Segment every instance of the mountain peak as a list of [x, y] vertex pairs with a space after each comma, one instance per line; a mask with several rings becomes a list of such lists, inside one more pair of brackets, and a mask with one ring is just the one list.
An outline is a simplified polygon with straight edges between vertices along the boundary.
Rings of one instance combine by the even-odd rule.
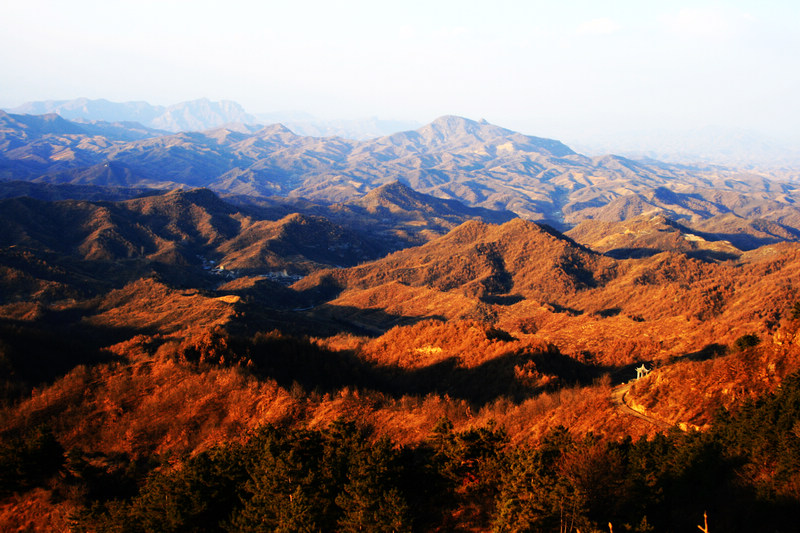
[[258, 119], [246, 113], [239, 103], [231, 101], [211, 101], [205, 97], [194, 101], [184, 102], [171, 106], [160, 116], [153, 120], [153, 125], [158, 128], [173, 131], [199, 131], [216, 127], [235, 122], [250, 123], [257, 123]]
[[184, 189], [176, 189], [169, 191], [164, 194], [165, 197], [181, 197], [193, 200], [212, 201], [219, 201], [220, 199], [218, 195], [209, 189], [204, 187], [196, 187], [198, 188]]
[[398, 180], [397, 180], [381, 185], [368, 193], [363, 198], [369, 198], [380, 197], [405, 198], [414, 195], [420, 195], [419, 193], [407, 185]]
[[371, 211], [378, 209], [388, 209], [393, 212], [404, 211], [413, 211], [420, 210], [427, 211], [430, 207], [430, 201], [436, 202], [440, 202], [440, 200], [418, 192], [407, 185], [399, 181], [393, 181], [382, 185], [370, 191], [361, 198], [349, 202], [349, 204], [359, 206]]
[[483, 124], [490, 125], [484, 119], [481, 123], [468, 118], [456, 115], [444, 115], [439, 117], [430, 123], [431, 126], [453, 129], [467, 127], [475, 127]]
[[190, 189], [174, 189], [163, 194], [147, 196], [126, 201], [125, 203], [130, 206], [136, 206], [146, 212], [159, 212], [172, 213], [181, 212], [194, 205], [212, 213], [228, 213], [233, 212], [233, 207], [224, 201], [215, 193], [209, 189], [203, 187]]
[[574, 151], [559, 141], [551, 139], [528, 136], [490, 123], [484, 119], [477, 121], [454, 115], [443, 115], [429, 124], [413, 132], [421, 138], [427, 145], [452, 150], [481, 144], [486, 145], [505, 145], [531, 152], [545, 153], [558, 157], [574, 155]]
[[292, 130], [281, 123], [276, 123], [265, 126], [256, 132], [256, 136], [257, 135], [261, 137], [266, 136], [281, 134], [281, 135], [286, 134], [295, 136], [296, 135]]
[[469, 135], [482, 137], [489, 133], [494, 136], [506, 135], [514, 133], [512, 131], [493, 125], [484, 120], [479, 122], [463, 117], [452, 115], [445, 115], [436, 119], [428, 125], [418, 131], [429, 131], [450, 136], [457, 135]]

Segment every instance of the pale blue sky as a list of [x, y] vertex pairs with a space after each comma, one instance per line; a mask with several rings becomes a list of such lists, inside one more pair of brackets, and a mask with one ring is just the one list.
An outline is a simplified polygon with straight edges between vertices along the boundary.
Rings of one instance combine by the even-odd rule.
[[125, 0], [2, 0], [0, 19], [0, 107], [12, 107], [29, 100], [68, 99], [84, 96], [118, 101], [141, 100], [164, 105], [202, 97], [236, 100], [252, 113], [301, 109], [322, 118], [359, 118], [371, 116], [427, 122], [445, 113], [483, 119], [531, 134], [558, 137], [654, 128], [686, 129], [711, 125], [751, 129], [783, 138], [798, 139], [800, 79], [800, 3], [795, 0], [727, 1], [443, 1], [272, 1]]

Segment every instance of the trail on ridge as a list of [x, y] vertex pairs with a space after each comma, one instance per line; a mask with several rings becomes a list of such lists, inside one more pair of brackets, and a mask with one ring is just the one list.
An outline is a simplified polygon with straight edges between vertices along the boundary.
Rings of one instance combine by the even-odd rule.
[[646, 421], [657, 426], [658, 428], [666, 430], [675, 426], [673, 425], [661, 420], [656, 419], [634, 409], [625, 402], [625, 395], [629, 392], [632, 382], [633, 381], [621, 384], [613, 388], [611, 396], [613, 402], [619, 412], [629, 416], [632, 416]]

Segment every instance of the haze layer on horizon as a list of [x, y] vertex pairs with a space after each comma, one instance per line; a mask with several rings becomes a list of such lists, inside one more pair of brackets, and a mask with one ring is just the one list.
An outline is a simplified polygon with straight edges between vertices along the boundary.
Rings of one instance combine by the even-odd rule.
[[85, 97], [124, 101], [141, 100], [164, 105], [201, 97], [235, 100], [252, 113], [301, 110], [323, 118], [378, 117], [426, 122], [445, 113], [480, 118], [527, 133], [559, 138], [648, 129], [691, 129], [710, 125], [758, 131], [785, 141], [798, 142], [800, 75], [800, 4], [789, 1], [679, 1], [668, 3], [629, 1], [518, 2], [501, 0], [491, 6], [473, 1], [402, 2], [220, 2], [180, 0], [98, 1], [14, 0], [6, 3], [0, 25], [0, 68], [5, 75], [0, 87], [0, 107], [12, 107], [27, 101]]

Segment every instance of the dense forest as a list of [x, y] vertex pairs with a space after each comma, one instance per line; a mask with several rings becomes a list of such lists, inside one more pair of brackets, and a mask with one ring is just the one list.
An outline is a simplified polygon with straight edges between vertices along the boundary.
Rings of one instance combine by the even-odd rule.
[[422, 442], [402, 446], [353, 421], [338, 420], [319, 430], [267, 424], [248, 433], [242, 442], [222, 443], [193, 456], [113, 457], [62, 449], [46, 426], [4, 439], [0, 452], [3, 494], [48, 485], [56, 496], [82, 502], [70, 521], [76, 531], [438, 531], [467, 530], [518, 531], [688, 531], [701, 524], [705, 513], [710, 531], [794, 531], [800, 504], [800, 374], [792, 374], [776, 392], [745, 403], [734, 411], [719, 410], [708, 432], [670, 430], [650, 438], [609, 440], [591, 434], [577, 435], [562, 426], [553, 427], [536, 446], [511, 446], [507, 431], [493, 423], [458, 431], [443, 417]]

